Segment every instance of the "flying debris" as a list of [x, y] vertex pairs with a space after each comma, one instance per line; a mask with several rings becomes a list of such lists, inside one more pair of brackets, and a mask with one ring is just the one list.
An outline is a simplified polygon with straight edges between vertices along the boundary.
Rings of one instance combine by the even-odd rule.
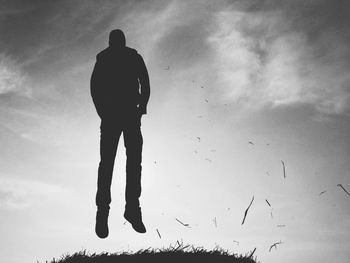
[[239, 242], [235, 240], [232, 241], [237, 244], [238, 246], [239, 244]]
[[337, 184], [337, 186], [341, 187], [346, 194], [349, 195], [350, 195], [350, 193], [341, 185], [343, 184]]
[[204, 87], [205, 86], [201, 86], [202, 90]]
[[280, 242], [274, 243], [274, 244], [270, 246], [269, 252], [271, 252], [271, 250], [274, 246], [276, 250], [277, 249], [277, 245], [282, 244], [281, 240]]
[[250, 141], [248, 143], [252, 145], [254, 145], [254, 143]]
[[209, 102], [208, 99], [206, 99], [204, 100], [208, 103]]
[[198, 118], [202, 118], [204, 116], [200, 115], [198, 116], [196, 117]]
[[270, 213], [272, 220], [273, 218], [273, 214], [271, 209]]
[[211, 162], [213, 161], [208, 158], [205, 158], [206, 161]]
[[283, 160], [281, 160], [283, 167], [283, 173], [285, 179], [286, 177], [285, 166], [285, 162], [284, 164]]
[[265, 145], [269, 146], [271, 144], [268, 143]]
[[201, 138], [200, 137], [196, 137], [199, 143], [201, 140]]
[[158, 235], [161, 240], [161, 236], [158, 229], [156, 229]]
[[253, 196], [251, 201], [249, 205], [245, 211], [243, 220], [241, 224], [242, 226], [244, 224], [248, 211], [252, 204], [254, 200], [254, 196]]
[[154, 160], [154, 164], [157, 164], [156, 160], [155, 162]]
[[267, 199], [265, 199], [266, 203], [271, 207], [271, 205]]
[[255, 247], [253, 251], [252, 251], [248, 257], [248, 258], [252, 258], [256, 250], [256, 249]]
[[215, 216], [213, 220], [213, 221], [216, 228], [217, 228], [217, 221]]
[[324, 191], [320, 192], [319, 195], [321, 195], [327, 192], [325, 189]]
[[189, 227], [189, 224], [186, 223], [186, 224], [182, 222], [176, 218], [175, 217], [176, 221], [177, 221], [181, 224], [186, 227]]

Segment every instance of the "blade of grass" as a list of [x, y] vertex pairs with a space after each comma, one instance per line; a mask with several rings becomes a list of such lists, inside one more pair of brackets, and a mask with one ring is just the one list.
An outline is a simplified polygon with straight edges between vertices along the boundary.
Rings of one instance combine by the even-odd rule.
[[241, 224], [242, 226], [244, 224], [248, 211], [250, 208], [254, 200], [254, 196], [253, 196], [251, 201], [249, 205], [245, 211], [243, 220]]

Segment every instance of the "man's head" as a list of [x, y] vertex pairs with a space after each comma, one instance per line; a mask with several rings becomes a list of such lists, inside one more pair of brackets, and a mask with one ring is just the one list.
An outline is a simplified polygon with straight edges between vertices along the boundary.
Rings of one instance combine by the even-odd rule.
[[114, 29], [116, 30], [112, 30], [109, 35], [109, 46], [115, 48], [120, 48], [125, 47], [126, 43], [125, 35], [124, 35], [123, 31], [119, 29]]

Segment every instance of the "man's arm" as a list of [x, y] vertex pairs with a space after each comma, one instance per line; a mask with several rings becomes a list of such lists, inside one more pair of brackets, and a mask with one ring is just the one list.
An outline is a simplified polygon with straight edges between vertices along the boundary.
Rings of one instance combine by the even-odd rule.
[[103, 101], [101, 91], [101, 71], [100, 67], [101, 67], [100, 62], [96, 61], [91, 77], [90, 82], [90, 90], [93, 102], [95, 106], [97, 112], [100, 117], [101, 119], [103, 115]]
[[147, 69], [143, 59], [139, 54], [139, 69], [138, 76], [141, 88], [140, 91], [140, 101], [139, 105], [140, 113], [142, 114], [146, 114], [147, 112], [147, 105], [150, 95], [150, 88], [149, 77]]

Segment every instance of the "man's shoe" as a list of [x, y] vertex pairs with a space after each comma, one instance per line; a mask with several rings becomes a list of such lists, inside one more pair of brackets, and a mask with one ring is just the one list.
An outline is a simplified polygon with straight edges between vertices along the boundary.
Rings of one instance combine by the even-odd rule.
[[96, 222], [95, 231], [98, 237], [101, 238], [105, 238], [107, 237], [109, 233], [108, 226], [108, 222], [109, 208], [98, 208], [96, 215]]
[[136, 207], [136, 208], [129, 209], [131, 208], [126, 208], [124, 214], [124, 218], [129, 222], [130, 222], [134, 230], [139, 233], [146, 233], [146, 229], [142, 221], [141, 209], [140, 207]]

